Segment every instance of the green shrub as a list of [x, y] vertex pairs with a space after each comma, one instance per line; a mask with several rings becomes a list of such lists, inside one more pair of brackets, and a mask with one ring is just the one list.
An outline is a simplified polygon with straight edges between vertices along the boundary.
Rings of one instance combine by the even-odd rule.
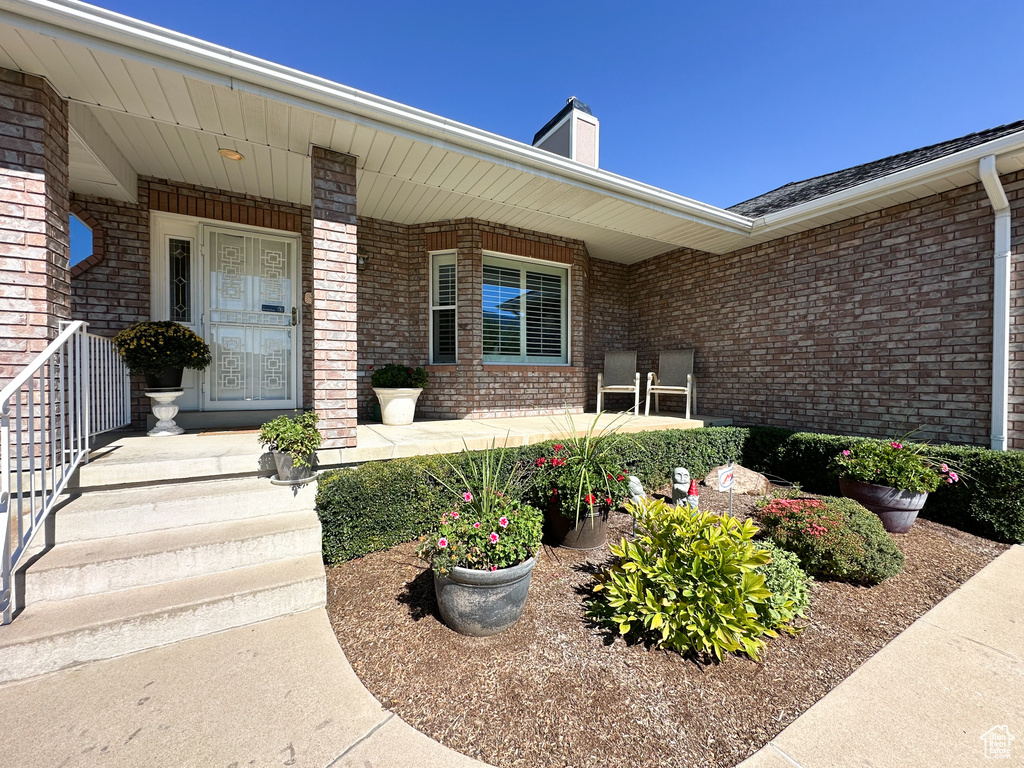
[[674, 507], [661, 500], [644, 502], [630, 509], [637, 520], [637, 538], [632, 542], [625, 539], [610, 549], [620, 562], [602, 572], [594, 589], [596, 596], [588, 606], [588, 616], [624, 635], [633, 634], [670, 649], [721, 659], [727, 653], [742, 652], [756, 660], [768, 637], [778, 636], [773, 627], [762, 623], [760, 607], [770, 596], [764, 576], [756, 571], [770, 560], [770, 555], [751, 541], [758, 529], [749, 519], [742, 524], [734, 518]]
[[776, 545], [792, 552], [798, 557], [801, 567], [809, 574], [817, 578], [843, 580], [863, 584], [876, 584], [900, 572], [905, 560], [892, 538], [884, 529], [878, 517], [850, 499], [830, 497], [820, 499], [806, 498], [778, 498], [767, 500], [759, 507], [758, 516], [767, 538]]
[[756, 608], [762, 624], [773, 628], [787, 624], [797, 617], [804, 617], [810, 603], [809, 584], [811, 580], [800, 566], [799, 560], [796, 555], [768, 541], [757, 541], [758, 546], [768, 552], [772, 561], [757, 567], [756, 572], [764, 576], [766, 588], [771, 592], [770, 597]]
[[426, 388], [428, 380], [428, 375], [423, 367], [412, 368], [404, 365], [391, 363], [375, 369], [371, 376], [371, 386], [375, 388]]
[[[931, 458], [957, 468], [961, 482], [940, 485], [928, 499], [921, 516], [973, 533], [1002, 541], [1024, 543], [1024, 453], [1017, 451], [997, 451], [971, 446], [931, 445], [927, 449]], [[782, 429], [753, 427], [749, 429], [741, 460], [746, 467], [800, 483], [809, 493], [839, 495], [838, 477], [830, 465], [833, 458], [843, 450], [867, 439], [817, 433], [792, 433]]]
[[311, 456], [321, 445], [321, 435], [317, 427], [319, 418], [315, 411], [310, 410], [292, 417], [281, 415], [261, 425], [258, 439], [262, 447], [268, 450], [290, 454], [295, 467], [308, 467]]

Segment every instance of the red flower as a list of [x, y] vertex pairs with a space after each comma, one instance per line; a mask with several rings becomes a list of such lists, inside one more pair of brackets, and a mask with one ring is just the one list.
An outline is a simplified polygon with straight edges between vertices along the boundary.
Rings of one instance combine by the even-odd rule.
[[617, 476], [617, 480], [620, 481], [620, 482], [625, 480], [625, 477], [621, 474]]
[[610, 505], [612, 504], [612, 498], [610, 497], [606, 497], [605, 502]]
[[612, 478], [613, 480], [613, 475], [609, 473], [608, 475], [607, 473], [607, 479], [611, 480]]
[[558, 452], [562, 450], [564, 445], [560, 444], [556, 444], [554, 445], [553, 446], [553, 450], [554, 452]]
[[559, 467], [565, 465], [565, 460], [558, 458], [552, 458], [551, 462], [552, 466]]
[[588, 494], [585, 498], [586, 503], [591, 506], [593, 506], [596, 500], [596, 497], [592, 494]]
[[540, 467], [546, 464], [547, 460], [545, 457], [540, 457], [536, 459], [536, 466]]

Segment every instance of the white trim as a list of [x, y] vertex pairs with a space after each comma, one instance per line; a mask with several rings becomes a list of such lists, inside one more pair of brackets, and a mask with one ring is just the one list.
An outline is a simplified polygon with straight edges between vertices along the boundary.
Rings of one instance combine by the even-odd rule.
[[[428, 268], [429, 272], [428, 289], [428, 357], [430, 365], [457, 365], [459, 357], [458, 311], [459, 303], [458, 249], [448, 249], [428, 252]], [[434, 311], [444, 309], [455, 309], [455, 360], [448, 362], [435, 362], [434, 357], [433, 335]], [[451, 257], [455, 270], [455, 303], [451, 305], [434, 305], [434, 297], [435, 261], [437, 257]]]
[[[511, 360], [483, 359], [484, 354], [481, 350], [481, 360], [483, 364], [558, 367], [572, 366], [571, 340], [572, 336], [571, 300], [572, 290], [572, 265], [554, 261], [521, 256], [486, 250], [482, 250], [481, 271], [484, 265], [483, 259], [488, 258], [505, 261], [529, 264], [553, 273], [564, 272], [562, 312], [562, 341], [564, 360], [560, 359], [556, 362], [552, 362], [548, 359], [536, 360], [526, 359], [526, 333], [525, 312], [521, 326], [521, 344], [522, 354], [519, 359]], [[479, 329], [481, 344], [483, 340], [483, 322]], [[521, 270], [521, 281], [525, 279], [525, 270]], [[481, 277], [481, 300], [482, 298], [482, 275]]]

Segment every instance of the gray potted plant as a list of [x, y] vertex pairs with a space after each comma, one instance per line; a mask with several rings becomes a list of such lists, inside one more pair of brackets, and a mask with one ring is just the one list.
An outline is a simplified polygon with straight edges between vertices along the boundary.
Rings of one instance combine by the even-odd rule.
[[856, 501], [879, 516], [886, 530], [892, 533], [906, 533], [913, 525], [929, 494], [944, 483], [952, 484], [959, 480], [959, 475], [945, 463], [941, 463], [926, 455], [926, 444], [904, 444], [906, 437], [888, 441], [870, 440], [859, 441], [843, 451], [832, 461], [839, 476], [839, 485], [843, 495]]
[[475, 636], [492, 636], [513, 625], [523, 613], [537, 553], [541, 545], [543, 516], [541, 511], [518, 500], [517, 471], [506, 464], [504, 447], [498, 450], [491, 449], [467, 458], [465, 471], [452, 461], [447, 462], [458, 479], [458, 486], [452, 486], [438, 478], [456, 496], [452, 509], [443, 515], [436, 531], [426, 538], [417, 552], [431, 563], [439, 610], [446, 625], [460, 634]]
[[305, 482], [313, 477], [313, 465], [315, 461], [315, 452], [321, 443], [321, 436], [317, 427], [318, 415], [311, 410], [294, 416], [281, 415], [263, 424], [260, 430], [259, 437], [260, 444], [272, 453], [277, 471], [276, 481], [284, 483], [295, 484]]
[[428, 375], [422, 367], [414, 368], [397, 364], [388, 364], [374, 371], [371, 377], [371, 383], [380, 404], [382, 421], [385, 425], [407, 425], [413, 423], [417, 399], [427, 384]]

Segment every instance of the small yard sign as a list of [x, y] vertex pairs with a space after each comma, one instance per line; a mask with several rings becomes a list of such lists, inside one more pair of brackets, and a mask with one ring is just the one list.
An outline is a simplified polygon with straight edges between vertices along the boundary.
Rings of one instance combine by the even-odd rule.
[[734, 471], [734, 464], [730, 463], [729, 465], [718, 470], [718, 490], [723, 492], [731, 489], [734, 483], [735, 476]]

